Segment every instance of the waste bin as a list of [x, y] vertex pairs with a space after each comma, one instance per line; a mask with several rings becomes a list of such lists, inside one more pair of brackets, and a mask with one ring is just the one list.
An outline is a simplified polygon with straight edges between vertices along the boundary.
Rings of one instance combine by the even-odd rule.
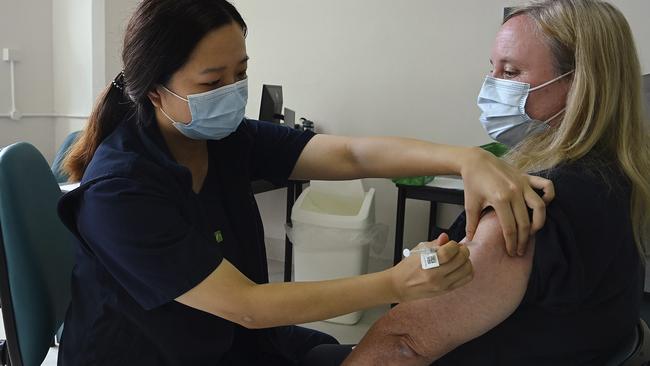
[[[377, 239], [375, 222], [374, 201], [375, 190], [364, 191], [361, 180], [352, 181], [312, 181], [295, 202], [291, 212], [292, 227], [287, 229], [293, 244], [294, 266], [294, 280], [299, 281], [316, 281], [361, 275], [367, 272], [370, 243]], [[347, 324], [357, 324], [363, 313], [360, 311], [327, 320], [334, 323]]]

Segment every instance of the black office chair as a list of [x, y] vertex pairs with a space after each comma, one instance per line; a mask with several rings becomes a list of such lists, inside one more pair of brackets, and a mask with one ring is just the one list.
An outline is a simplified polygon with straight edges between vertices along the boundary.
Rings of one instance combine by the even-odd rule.
[[645, 104], [646, 119], [647, 127], [650, 128], [650, 74], [646, 74], [648, 75], [643, 75], [643, 100]]
[[[638, 326], [642, 326], [644, 338], [639, 340], [638, 344], [650, 343], [650, 338], [647, 323], [650, 323], [650, 293], [644, 291], [641, 301], [641, 319]], [[643, 76], [643, 100], [645, 105], [646, 121], [648, 124], [648, 128], [650, 128], [650, 74], [648, 74]], [[624, 363], [623, 366], [640, 365], [644, 363], [635, 363], [631, 358], [630, 363]], [[650, 350], [646, 349], [643, 351], [639, 351], [645, 353], [646, 358]], [[646, 265], [646, 270], [650, 270]]]
[[[640, 318], [636, 334], [626, 342], [627, 346], [620, 350], [620, 353], [616, 355], [608, 365], [633, 366], [650, 364], [650, 330], [647, 325], [650, 321], [650, 293], [643, 293]], [[650, 74], [643, 75], [643, 98], [645, 106], [647, 126], [650, 128]]]
[[625, 345], [619, 349], [604, 366], [645, 366], [650, 364], [650, 329], [643, 319], [639, 319], [635, 332], [626, 340], [621, 344]]
[[645, 74], [647, 75], [643, 75], [643, 96], [644, 96], [643, 100], [645, 101], [646, 111], [648, 113], [648, 117], [650, 117], [650, 74]]

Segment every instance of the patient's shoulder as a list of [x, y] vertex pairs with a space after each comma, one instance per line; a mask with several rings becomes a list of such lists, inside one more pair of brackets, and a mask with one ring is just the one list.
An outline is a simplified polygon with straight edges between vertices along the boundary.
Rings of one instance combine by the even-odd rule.
[[[630, 218], [630, 184], [616, 164], [588, 156], [575, 162], [563, 164], [541, 174], [552, 180], [555, 186], [556, 196], [546, 209], [546, 224], [535, 236], [537, 247], [544, 250], [538, 250], [535, 256], [526, 300], [554, 311], [573, 311], [589, 298], [601, 299], [613, 294], [603, 291], [603, 281], [612, 279], [612, 272], [627, 273], [636, 266], [636, 252]], [[619, 245], [619, 251], [611, 252], [612, 245]]]
[[556, 196], [555, 201], [562, 202], [570, 201], [577, 202], [588, 207], [596, 199], [618, 202], [629, 197], [630, 193], [630, 182], [620, 168], [617, 163], [610, 159], [603, 158], [596, 154], [592, 153], [578, 160], [564, 163], [550, 169], [539, 172], [535, 174], [550, 179], [555, 184]]

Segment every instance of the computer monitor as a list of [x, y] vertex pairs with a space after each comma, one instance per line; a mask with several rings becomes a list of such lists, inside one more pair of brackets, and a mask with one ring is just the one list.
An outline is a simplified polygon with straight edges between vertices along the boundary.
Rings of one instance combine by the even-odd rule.
[[285, 107], [284, 110], [283, 116], [284, 124], [289, 127], [294, 128], [295, 126], [296, 114], [294, 110]]
[[504, 7], [503, 12], [503, 17], [504, 21], [510, 14], [516, 10], [516, 7]]
[[274, 85], [263, 85], [261, 102], [259, 120], [268, 122], [281, 123], [283, 117], [282, 113], [283, 101], [282, 86]]

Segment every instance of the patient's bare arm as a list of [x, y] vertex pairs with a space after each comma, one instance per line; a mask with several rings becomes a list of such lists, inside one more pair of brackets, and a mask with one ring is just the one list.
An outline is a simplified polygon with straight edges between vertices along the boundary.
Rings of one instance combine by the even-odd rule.
[[377, 322], [373, 326], [343, 365], [427, 365], [459, 346], [487, 332], [510, 316], [522, 301], [529, 279], [535, 247], [532, 241], [525, 257], [514, 258], [507, 255], [501, 229], [495, 214], [491, 213], [483, 217], [472, 243], [468, 243], [475, 272], [473, 281], [463, 287], [443, 296], [400, 304]]

